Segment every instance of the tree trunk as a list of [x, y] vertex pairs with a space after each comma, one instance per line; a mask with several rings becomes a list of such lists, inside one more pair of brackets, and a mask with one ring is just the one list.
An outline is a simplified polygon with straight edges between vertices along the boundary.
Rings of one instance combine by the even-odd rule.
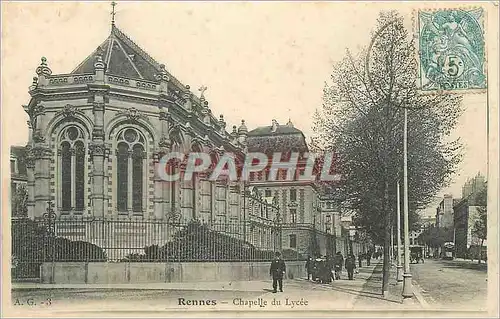
[[388, 187], [388, 183], [386, 180], [385, 184], [384, 195], [385, 231], [384, 245], [383, 268], [382, 293], [383, 294], [388, 291], [389, 276], [390, 268], [390, 260], [389, 252], [391, 237], [390, 228], [391, 230], [391, 216], [388, 203], [389, 201]]
[[484, 239], [481, 239], [481, 243], [479, 248], [478, 259], [478, 264], [480, 264], [482, 259], [482, 248], [484, 241]]

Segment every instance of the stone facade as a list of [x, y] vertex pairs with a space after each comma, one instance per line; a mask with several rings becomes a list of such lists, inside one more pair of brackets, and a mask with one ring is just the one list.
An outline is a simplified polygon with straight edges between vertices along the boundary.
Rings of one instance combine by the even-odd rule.
[[11, 196], [11, 216], [14, 218], [23, 217], [27, 215], [27, 211], [25, 211], [25, 206], [24, 204], [27, 199], [26, 197], [27, 185], [26, 153], [25, 147], [16, 146], [12, 146], [10, 150], [10, 164], [11, 182], [10, 186]]
[[[188, 86], [182, 85], [166, 71], [164, 65], [159, 65], [113, 25], [111, 36], [70, 75], [53, 75], [44, 57], [37, 71], [37, 77], [30, 88], [31, 100], [25, 108], [30, 118], [30, 140], [28, 144], [28, 182], [35, 182], [30, 188], [29, 217], [38, 217], [45, 211], [49, 200], [54, 200], [58, 214], [102, 217], [115, 216], [163, 219], [172, 218], [186, 220], [197, 218], [204, 220], [227, 218], [239, 218], [240, 201], [231, 190], [232, 183], [209, 183], [204, 176], [199, 175], [192, 181], [165, 182], [159, 179], [156, 169], [160, 158], [168, 151], [206, 151], [216, 158], [225, 150], [243, 157], [246, 135], [244, 123], [240, 127], [238, 136], [227, 134], [222, 114], [217, 120], [212, 114], [204, 97], [196, 98]], [[184, 162], [174, 168], [183, 171]]]
[[436, 227], [447, 228], [453, 227], [453, 199], [452, 195], [446, 194], [443, 199], [438, 206], [436, 210]]
[[[325, 237], [328, 229], [333, 231], [338, 212], [333, 212], [328, 222], [320, 206], [319, 190], [313, 181], [300, 182], [279, 180], [271, 182], [264, 180], [262, 173], [252, 176], [250, 182], [232, 181], [209, 182], [207, 174], [197, 174], [188, 181], [183, 180], [186, 162], [169, 162], [167, 168], [170, 173], [180, 173], [180, 181], [167, 182], [159, 178], [157, 171], [162, 155], [172, 152], [209, 152], [213, 164], [226, 152], [231, 152], [240, 160], [250, 151], [270, 152], [276, 150], [272, 143], [280, 145], [287, 151], [308, 152], [303, 134], [290, 123], [281, 126], [274, 120], [271, 126], [248, 131], [244, 119], [228, 133], [223, 115], [215, 117], [203, 94], [205, 88], [200, 88], [201, 96], [195, 96], [188, 85], [184, 85], [167, 71], [165, 65], [158, 63], [113, 24], [109, 37], [86, 59], [69, 74], [53, 74], [46, 57], [42, 59], [29, 90], [31, 99], [24, 109], [28, 115], [29, 139], [26, 149], [26, 182], [28, 190], [27, 215], [31, 219], [42, 217], [52, 202], [57, 217], [70, 219], [83, 218], [174, 221], [187, 222], [194, 219], [209, 223], [246, 222], [259, 225], [258, 232], [244, 238], [258, 247], [269, 247], [269, 228], [279, 222], [283, 229], [281, 248], [290, 248], [289, 234], [296, 233], [298, 250], [306, 252], [311, 245], [311, 231]], [[321, 238], [322, 251], [326, 253], [327, 243]], [[258, 194], [249, 190], [249, 186], [258, 189]], [[245, 227], [240, 232], [250, 231]], [[258, 142], [267, 141], [268, 145]]]

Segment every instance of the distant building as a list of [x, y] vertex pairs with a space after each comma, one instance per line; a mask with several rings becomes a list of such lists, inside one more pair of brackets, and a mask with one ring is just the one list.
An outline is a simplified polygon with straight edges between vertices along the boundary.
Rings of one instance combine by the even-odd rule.
[[426, 229], [428, 228], [436, 225], [436, 217], [434, 216], [423, 216], [421, 220], [422, 224], [421, 222], [423, 228]]
[[21, 146], [12, 146], [10, 150], [10, 163], [11, 183], [10, 187], [11, 193], [12, 216], [15, 217], [27, 216], [27, 211], [23, 212], [19, 204], [22, 199], [18, 197], [21, 196], [22, 188], [26, 189], [27, 183], [26, 155], [26, 151], [25, 147]]
[[[472, 179], [469, 179], [462, 189], [462, 199], [456, 201], [453, 208], [454, 212], [455, 249], [457, 257], [469, 257], [470, 249], [474, 247], [478, 247], [481, 243], [479, 238], [476, 237], [473, 233], [474, 224], [478, 218], [478, 210], [485, 204], [478, 201], [478, 195], [486, 186], [486, 181], [484, 176], [479, 174]], [[488, 244], [484, 241], [482, 250]]]
[[436, 212], [436, 227], [441, 228], [449, 228], [453, 227], [453, 199], [452, 195], [448, 194], [446, 194], [443, 199], [438, 206]]
[[421, 225], [419, 229], [417, 230], [410, 231], [409, 235], [409, 239], [410, 245], [423, 245], [424, 243], [418, 240], [418, 237], [427, 229], [436, 225], [436, 217], [434, 216], [423, 216], [421, 219]]

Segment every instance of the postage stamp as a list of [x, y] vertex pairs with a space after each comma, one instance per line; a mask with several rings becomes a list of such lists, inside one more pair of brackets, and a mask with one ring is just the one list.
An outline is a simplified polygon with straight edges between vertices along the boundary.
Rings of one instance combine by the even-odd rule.
[[481, 7], [469, 10], [455, 9], [448, 9], [428, 11], [422, 10], [418, 12], [419, 57], [420, 69], [420, 86], [422, 90], [427, 91], [439, 90], [456, 91], [475, 89], [486, 89], [486, 77], [485, 45], [484, 36], [484, 11]]

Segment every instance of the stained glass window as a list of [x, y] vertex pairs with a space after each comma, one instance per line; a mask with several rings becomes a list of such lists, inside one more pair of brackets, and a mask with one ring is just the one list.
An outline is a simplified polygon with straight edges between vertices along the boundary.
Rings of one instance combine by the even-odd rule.
[[85, 179], [85, 149], [83, 141], [77, 141], [75, 144], [75, 207], [77, 211], [83, 211], [84, 207], [84, 203]]
[[62, 196], [61, 200], [62, 204], [62, 211], [68, 211], [72, 209], [72, 201], [71, 197], [72, 183], [71, 162], [72, 158], [71, 159], [70, 144], [67, 142], [63, 142], [61, 145], [61, 159], [62, 163], [61, 165], [62, 173], [61, 171], [62, 187]]
[[123, 212], [127, 211], [128, 205], [128, 145], [125, 143], [121, 143], [118, 145], [117, 156], [117, 207], [119, 212]]
[[85, 194], [86, 182], [85, 178], [86, 164], [86, 145], [85, 136], [82, 129], [75, 125], [71, 125], [64, 128], [61, 132], [59, 144], [59, 162], [61, 190], [59, 204], [62, 211], [66, 213], [73, 211], [76, 213], [82, 213], [85, 208]]
[[145, 206], [144, 199], [144, 188], [147, 177], [145, 172], [146, 148], [145, 142], [146, 140], [141, 132], [134, 128], [126, 128], [118, 133], [117, 138], [116, 161], [117, 185], [117, 208], [119, 213], [128, 213], [130, 209], [134, 214], [142, 214]]

